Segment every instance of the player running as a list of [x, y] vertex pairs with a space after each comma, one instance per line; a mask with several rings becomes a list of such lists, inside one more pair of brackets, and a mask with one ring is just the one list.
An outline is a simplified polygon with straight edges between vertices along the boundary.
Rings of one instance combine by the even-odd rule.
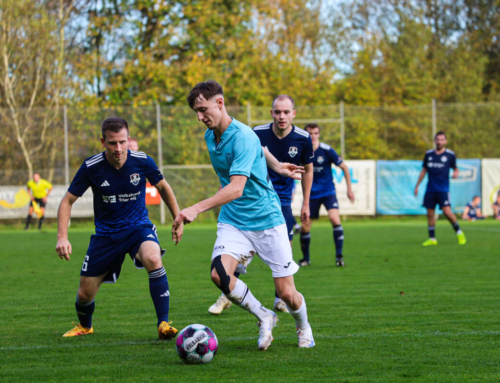
[[[91, 186], [94, 197], [94, 209], [96, 234], [91, 236], [90, 243], [83, 263], [75, 307], [80, 323], [62, 336], [69, 337], [93, 334], [92, 317], [95, 306], [94, 299], [102, 282], [115, 283], [120, 275], [121, 267], [127, 253], [131, 256], [137, 268], [144, 268], [148, 271], [150, 292], [155, 308], [158, 320], [159, 339], [172, 339], [178, 331], [168, 323], [169, 307], [169, 287], [166, 273], [161, 258], [165, 251], [160, 248], [155, 226], [149, 220], [145, 200], [146, 178], [155, 186], [174, 218], [179, 214], [179, 208], [174, 194], [152, 158], [141, 152], [128, 150], [129, 140], [128, 124], [124, 119], [113, 117], [105, 120], [102, 124], [102, 136], [101, 141], [105, 151], [85, 160], [75, 176], [66, 194], [60, 204], [58, 212], [58, 229], [56, 250], [60, 258], [68, 260], [73, 248], [68, 239], [68, 226], [72, 205]], [[184, 226], [178, 224], [172, 232], [172, 239], [176, 245], [181, 241]]]
[[416, 185], [414, 192], [416, 197], [418, 194], [418, 187], [424, 178], [426, 173], [428, 173], [428, 182], [426, 192], [424, 198], [423, 205], [427, 210], [428, 227], [429, 237], [422, 245], [427, 246], [437, 245], [437, 240], [435, 236], [435, 224], [436, 220], [435, 213], [435, 208], [437, 203], [446, 217], [452, 225], [457, 235], [459, 245], [464, 245], [466, 242], [466, 238], [459, 226], [457, 219], [451, 210], [449, 190], [449, 177], [450, 169], [454, 169], [452, 178], [457, 178], [459, 173], [456, 163], [456, 157], [453, 151], [445, 148], [447, 143], [446, 134], [440, 130], [435, 136], [434, 141], [437, 149], [428, 150], [424, 156], [423, 167]]
[[353, 204], [355, 199], [352, 190], [349, 168], [329, 145], [319, 142], [321, 128], [316, 123], [311, 123], [304, 128], [311, 136], [314, 153], [314, 176], [310, 201], [310, 220], [302, 225], [300, 241], [303, 257], [299, 262], [299, 266], [306, 266], [310, 265], [310, 256], [309, 252], [310, 242], [310, 231], [312, 224], [312, 219], [318, 219], [321, 205], [324, 205], [328, 212], [329, 218], [333, 228], [333, 237], [336, 250], [336, 266], [344, 267], [343, 253], [344, 233], [340, 218], [338, 201], [336, 195], [335, 185], [333, 181], [332, 164], [337, 166], [342, 169], [347, 185], [347, 196]]
[[272, 311], [264, 307], [252, 294], [245, 283], [233, 275], [239, 264], [245, 265], [256, 254], [271, 268], [276, 290], [287, 306], [296, 323], [299, 347], [311, 347], [315, 345], [311, 327], [308, 321], [305, 299], [295, 288], [293, 275], [298, 271], [299, 267], [293, 260], [291, 248], [288, 241], [286, 225], [281, 210], [279, 199], [269, 179], [265, 155], [271, 167], [278, 173], [292, 174], [296, 166], [289, 164], [281, 164], [262, 147], [258, 138], [249, 127], [230, 117], [225, 108], [222, 86], [213, 80], [197, 84], [190, 92], [188, 98], [189, 106], [196, 112], [198, 119], [208, 127], [205, 137], [213, 167], [219, 177], [222, 188], [214, 196], [181, 211], [175, 220], [173, 230], [183, 223], [192, 223], [200, 213], [221, 206], [218, 222], [217, 238], [212, 254], [211, 279], [231, 302], [252, 313], [258, 318], [259, 331], [258, 346], [259, 350], [266, 350], [273, 340], [272, 331], [278, 321], [277, 315]]
[[[53, 187], [51, 183], [44, 179], [43, 180], [37, 172], [33, 176], [33, 180], [28, 181], [27, 185], [27, 189], [31, 199], [30, 204], [29, 211], [26, 220], [26, 224], [24, 230], [28, 230], [31, 220], [34, 210], [39, 216], [38, 230], [41, 230], [44, 219], [45, 207], [49, 196], [51, 192]], [[37, 208], [35, 211], [35, 206]]]

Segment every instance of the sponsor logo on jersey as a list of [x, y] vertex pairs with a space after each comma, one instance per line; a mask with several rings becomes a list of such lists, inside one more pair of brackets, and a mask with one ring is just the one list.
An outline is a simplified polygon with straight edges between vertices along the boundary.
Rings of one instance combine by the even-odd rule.
[[101, 184], [101, 188], [102, 187], [110, 186], [109, 182], [106, 180]]
[[320, 155], [317, 159], [317, 161], [320, 165], [321, 164], [324, 162], [324, 158], [321, 156]]
[[118, 202], [116, 200], [116, 195], [108, 196], [104, 196], [103, 194], [102, 198], [103, 196], [103, 201], [106, 203], [114, 203]]
[[130, 182], [135, 186], [137, 186], [139, 184], [140, 180], [140, 175], [137, 173], [135, 173], [130, 175]]
[[293, 147], [290, 147], [288, 153], [292, 158], [296, 156], [298, 152], [298, 149], [299, 148], [291, 146]]

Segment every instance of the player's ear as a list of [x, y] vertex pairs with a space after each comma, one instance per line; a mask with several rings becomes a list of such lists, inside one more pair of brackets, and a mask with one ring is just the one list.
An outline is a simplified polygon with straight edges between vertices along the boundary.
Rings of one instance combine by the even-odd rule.
[[105, 147], [105, 139], [101, 137], [102, 148], [103, 147]]
[[293, 118], [295, 118], [296, 114], [296, 110], [293, 110]]

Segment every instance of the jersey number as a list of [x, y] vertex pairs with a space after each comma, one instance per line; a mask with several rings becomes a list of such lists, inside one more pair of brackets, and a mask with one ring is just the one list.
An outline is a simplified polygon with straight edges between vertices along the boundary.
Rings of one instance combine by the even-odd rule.
[[83, 261], [82, 271], [86, 272], [87, 270], [88, 265], [89, 257], [87, 254], [85, 257], [84, 263]]

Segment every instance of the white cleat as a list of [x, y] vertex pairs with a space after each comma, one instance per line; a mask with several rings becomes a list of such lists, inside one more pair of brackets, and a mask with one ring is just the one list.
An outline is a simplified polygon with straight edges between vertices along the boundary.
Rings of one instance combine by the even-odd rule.
[[312, 332], [312, 328], [309, 326], [306, 330], [301, 330], [297, 328], [298, 342], [298, 347], [301, 348], [311, 348], [315, 346], [315, 344]]
[[288, 313], [288, 310], [286, 304], [281, 300], [277, 301], [276, 301], [273, 307], [274, 311], [279, 311], [283, 312]]
[[214, 304], [208, 309], [209, 313], [213, 314], [214, 315], [219, 315], [221, 314], [223, 310], [227, 310], [231, 307], [232, 303], [223, 293]]
[[265, 318], [266, 319], [256, 322], [260, 329], [259, 331], [258, 346], [259, 350], [266, 350], [270, 346], [273, 339], [272, 334], [272, 330], [276, 325], [279, 320], [278, 316], [274, 312], [270, 311], [270, 315]]

